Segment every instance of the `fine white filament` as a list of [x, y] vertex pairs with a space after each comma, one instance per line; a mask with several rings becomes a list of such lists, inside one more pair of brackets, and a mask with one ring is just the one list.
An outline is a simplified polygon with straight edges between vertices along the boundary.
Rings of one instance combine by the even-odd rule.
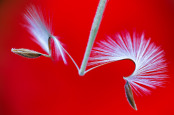
[[94, 67], [86, 71], [87, 72], [102, 65], [116, 61], [127, 59], [128, 59], [132, 60], [135, 64], [135, 69], [131, 76], [125, 77], [123, 78], [127, 81], [128, 81], [131, 86], [133, 90], [136, 94], [139, 93], [139, 94], [143, 93], [146, 94], [150, 93], [150, 89], [148, 88], [152, 88], [154, 89], [158, 86], [162, 86], [166, 77], [166, 65], [164, 57], [164, 51], [162, 50], [153, 43], [150, 43], [150, 39], [146, 40], [143, 33], [141, 36], [134, 34], [132, 39], [130, 33], [125, 33], [127, 34], [120, 36], [122, 35], [118, 34], [113, 38], [108, 37], [106, 40], [100, 41], [97, 45], [99, 46], [92, 49], [92, 55], [90, 58], [89, 66], [94, 65], [96, 65]]
[[56, 37], [52, 35], [51, 29], [51, 27], [52, 29], [51, 24], [49, 20], [49, 24], [46, 23], [44, 19], [44, 17], [41, 11], [34, 6], [32, 4], [32, 6], [27, 8], [27, 11], [24, 15], [25, 18], [28, 23], [26, 26], [28, 29], [28, 30], [33, 37], [33, 40], [48, 54], [52, 53], [50, 52], [49, 51], [48, 41], [50, 36], [53, 40], [54, 40], [56, 56], [57, 59], [61, 56], [65, 64], [67, 63], [65, 57], [64, 52], [62, 48], [61, 43]]

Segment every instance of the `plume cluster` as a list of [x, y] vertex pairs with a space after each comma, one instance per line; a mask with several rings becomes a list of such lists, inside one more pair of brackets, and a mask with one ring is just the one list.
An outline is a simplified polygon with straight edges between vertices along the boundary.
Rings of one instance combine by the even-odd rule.
[[138, 93], [142, 92], [141, 91], [145, 93], [149, 93], [151, 91], [144, 87], [143, 86], [151, 87], [149, 88], [154, 88], [157, 86], [162, 86], [163, 82], [163, 79], [166, 78], [165, 70], [166, 66], [164, 55], [164, 51], [160, 49], [162, 48], [156, 46], [154, 43], [150, 43], [150, 39], [145, 39], [144, 34], [138, 37], [138, 35], [134, 34], [132, 39], [130, 34], [126, 32], [126, 34], [122, 36], [118, 34], [113, 38], [109, 37], [105, 40], [101, 41], [97, 43], [98, 47], [94, 47], [92, 51], [92, 57], [90, 57], [90, 61], [88, 65], [98, 65], [116, 61], [128, 59], [132, 60], [135, 64], [135, 69], [133, 73], [128, 77], [124, 77], [124, 79], [128, 81], [134, 90]]
[[[25, 18], [27, 23], [25, 26], [33, 37], [33, 41], [35, 41], [48, 55], [43, 54], [38, 52], [38, 54], [41, 54], [42, 56], [51, 57], [51, 50], [56, 50], [55, 51], [55, 59], [58, 60], [61, 56], [65, 64], [67, 63], [66, 61], [64, 52], [63, 47], [57, 37], [53, 35], [51, 28], [52, 28], [50, 21], [49, 22], [48, 24], [46, 23], [43, 15], [41, 11], [34, 6], [33, 5], [29, 7], [28, 7], [25, 14], [24, 15]], [[28, 53], [29, 54], [31, 55], [33, 52], [37, 53], [35, 51], [26, 49], [12, 49], [12, 53], [13, 52], [17, 54], [21, 55], [21, 51], [22, 50], [22, 53], [24, 53], [26, 54], [21, 56], [27, 57]], [[51, 45], [51, 40], [52, 38], [54, 42], [55, 49], [52, 48]], [[28, 57], [29, 58], [32, 56]]]
[[125, 33], [124, 35], [117, 34], [114, 38], [109, 37], [108, 36], [106, 40], [103, 40], [97, 43], [97, 47], [94, 47], [92, 51], [92, 55], [90, 58], [89, 66], [93, 65], [97, 66], [92, 68], [92, 69], [100, 66], [109, 63], [116, 61], [128, 59], [133, 61], [135, 64], [135, 69], [133, 73], [129, 76], [123, 78], [126, 80], [127, 84], [130, 84], [131, 89], [137, 94], [148, 94], [151, 92], [150, 88], [154, 89], [158, 86], [163, 86], [166, 76], [165, 71], [166, 73], [166, 62], [164, 56], [164, 51], [160, 49], [162, 48], [156, 46], [155, 44], [150, 42], [150, 39], [145, 39], [144, 35], [143, 33], [140, 37], [134, 33], [132, 38], [129, 33]]

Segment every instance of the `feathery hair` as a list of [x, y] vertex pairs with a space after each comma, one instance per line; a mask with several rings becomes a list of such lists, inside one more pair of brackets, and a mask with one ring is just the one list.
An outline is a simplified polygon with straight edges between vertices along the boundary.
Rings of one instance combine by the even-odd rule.
[[150, 39], [146, 40], [143, 33], [139, 38], [134, 32], [133, 39], [132, 39], [130, 33], [126, 33], [126, 34], [121, 36], [120, 34], [117, 34], [115, 38], [113, 38], [113, 39], [109, 37], [105, 40], [98, 43], [98, 47], [93, 48], [92, 52], [92, 56], [90, 58], [89, 66], [94, 65], [98, 67], [101, 65], [112, 62], [120, 60], [128, 59], [132, 60], [135, 64], [135, 69], [133, 73], [129, 76], [123, 78], [127, 81], [128, 81], [131, 87], [135, 93], [139, 93], [139, 94], [143, 93], [146, 94], [150, 93], [150, 89], [148, 88], [152, 88], [154, 89], [158, 86], [162, 86], [166, 77], [166, 65], [164, 57], [164, 51], [160, 49], [162, 48], [156, 46], [154, 43], [150, 43]]
[[42, 49], [50, 55], [51, 55], [51, 53], [49, 47], [49, 38], [52, 38], [54, 41], [56, 54], [56, 58], [59, 58], [61, 56], [65, 64], [66, 63], [67, 63], [64, 55], [64, 51], [63, 51], [61, 43], [57, 38], [58, 37], [53, 36], [53, 34], [51, 32], [51, 24], [49, 20], [49, 24], [46, 23], [44, 19], [44, 17], [41, 11], [42, 10], [37, 9], [35, 6], [31, 5], [31, 6], [27, 8], [27, 12], [24, 15], [25, 18], [28, 23], [29, 24], [25, 26], [29, 29], [28, 30], [33, 37], [33, 40], [40, 46], [41, 46]]

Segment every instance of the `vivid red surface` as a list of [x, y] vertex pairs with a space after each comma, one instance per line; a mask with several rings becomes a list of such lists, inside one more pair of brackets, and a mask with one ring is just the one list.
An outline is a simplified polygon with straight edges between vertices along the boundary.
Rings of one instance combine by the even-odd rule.
[[96, 41], [103, 39], [108, 35], [112, 36], [117, 32], [129, 31], [131, 33], [136, 32], [140, 34], [144, 31], [146, 38], [151, 38], [157, 45], [162, 47], [165, 51], [168, 64], [168, 72], [169, 78], [164, 88], [158, 88], [152, 91], [151, 95], [135, 96], [135, 100], [139, 111], [132, 110], [125, 97], [123, 76], [129, 75], [134, 69], [134, 64], [129, 61], [121, 61], [110, 64], [107, 65], [94, 70], [82, 77], [79, 76], [77, 71], [70, 59], [68, 59], [68, 65], [64, 65], [62, 61], [55, 63], [50, 59], [43, 57], [35, 59], [27, 59], [11, 53], [11, 48], [26, 48], [44, 52], [39, 46], [30, 39], [30, 35], [22, 25], [25, 23], [23, 19], [23, 13], [26, 7], [32, 3], [42, 8], [45, 14], [49, 14], [53, 19], [53, 25], [54, 35], [60, 36], [61, 40], [65, 45], [65, 47], [80, 66], [88, 39], [89, 33], [93, 19], [99, 0], [35, 0], [31, 1], [27, 0], [0, 0], [0, 82], [0, 115], [117, 115], [121, 114], [140, 115], [174, 115], [173, 106], [174, 101], [173, 97], [174, 85], [174, 60], [173, 62], [174, 56], [173, 52], [174, 48], [174, 4], [173, 0], [109, 0], [104, 15]]

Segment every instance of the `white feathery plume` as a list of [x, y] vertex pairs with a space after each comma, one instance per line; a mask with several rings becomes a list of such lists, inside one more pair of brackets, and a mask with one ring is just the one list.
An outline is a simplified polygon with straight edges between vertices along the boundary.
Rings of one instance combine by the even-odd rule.
[[50, 43], [49, 45], [49, 40], [51, 37], [54, 41], [56, 54], [56, 58], [59, 58], [61, 56], [65, 64], [67, 63], [65, 57], [64, 52], [62, 48], [61, 42], [54, 36], [53, 35], [51, 32], [51, 23], [47, 24], [46, 23], [44, 19], [44, 17], [41, 11], [36, 8], [36, 7], [32, 5], [32, 6], [28, 8], [26, 14], [24, 14], [24, 16], [27, 22], [28, 22], [28, 26], [27, 24], [26, 26], [33, 37], [33, 39], [37, 44], [41, 46], [42, 49], [50, 55], [51, 55], [51, 53], [49, 47]]
[[153, 88], [154, 89], [158, 86], [162, 86], [165, 80], [166, 76], [165, 71], [166, 73], [166, 65], [164, 57], [164, 51], [160, 49], [162, 48], [156, 46], [154, 43], [150, 43], [150, 39], [146, 40], [143, 33], [139, 38], [138, 36], [134, 34], [132, 39], [130, 34], [126, 32], [126, 34], [122, 36], [118, 33], [115, 38], [111, 39], [113, 38], [108, 37], [105, 41], [101, 41], [98, 43], [98, 47], [93, 48], [92, 55], [90, 58], [89, 66], [94, 65], [96, 65], [94, 67], [86, 71], [87, 72], [102, 65], [112, 62], [121, 60], [128, 59], [132, 60], [135, 64], [135, 69], [133, 73], [128, 77], [124, 77], [124, 78], [130, 85], [134, 92], [139, 94], [143, 93], [147, 94], [151, 93], [149, 88]]

